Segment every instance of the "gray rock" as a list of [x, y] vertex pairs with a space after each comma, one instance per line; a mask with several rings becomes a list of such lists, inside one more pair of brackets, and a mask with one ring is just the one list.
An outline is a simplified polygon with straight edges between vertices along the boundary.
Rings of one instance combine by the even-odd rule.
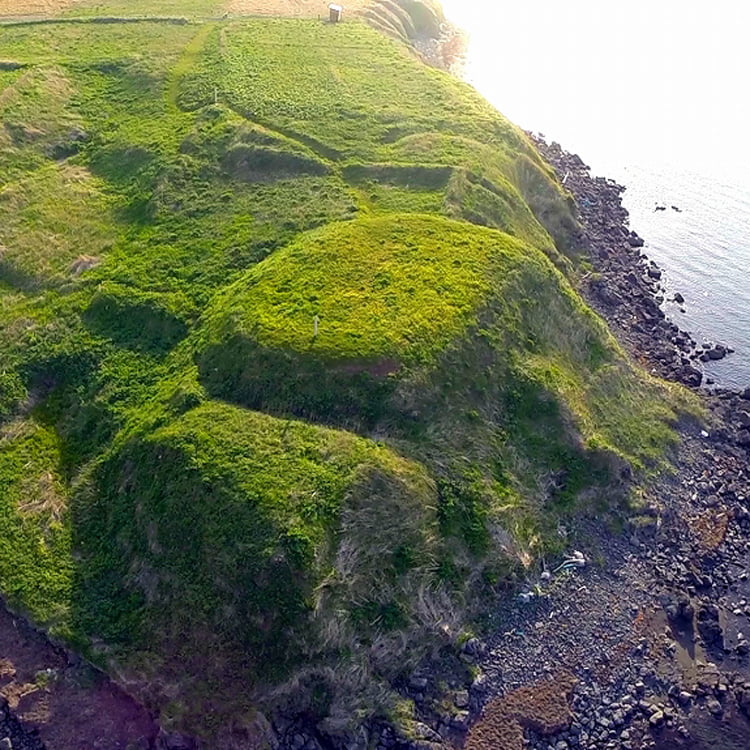
[[450, 725], [452, 727], [459, 730], [464, 730], [468, 729], [470, 722], [470, 715], [468, 711], [460, 711], [451, 718]]
[[418, 722], [414, 726], [414, 733], [417, 739], [423, 740], [427, 740], [431, 742], [436, 742], [438, 743], [442, 741], [441, 735], [424, 723]]
[[7, 737], [0, 740], [0, 750], [13, 750], [13, 745], [11, 739]]
[[664, 722], [665, 718], [664, 713], [660, 710], [656, 710], [649, 718], [649, 724], [653, 727], [658, 727]]
[[484, 674], [480, 674], [473, 681], [470, 689], [477, 693], [483, 693], [487, 691], [488, 687], [488, 677]]
[[465, 709], [469, 707], [470, 700], [468, 691], [464, 690], [456, 691], [454, 698], [454, 703], [456, 707], [461, 709]]
[[462, 648], [462, 653], [468, 656], [475, 657], [481, 657], [486, 653], [487, 649], [486, 645], [477, 638], [473, 637], [466, 641]]
[[162, 733], [157, 741], [157, 746], [166, 750], [193, 750], [195, 746], [194, 742], [189, 738], [179, 733], [176, 732], [172, 733]]
[[720, 702], [715, 698], [709, 697], [706, 702], [706, 706], [709, 712], [713, 715], [717, 717], [723, 715], [723, 708]]

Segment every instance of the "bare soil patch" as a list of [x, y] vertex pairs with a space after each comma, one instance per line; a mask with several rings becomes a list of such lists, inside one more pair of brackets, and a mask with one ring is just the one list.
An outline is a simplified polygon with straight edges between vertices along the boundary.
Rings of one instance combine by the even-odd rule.
[[713, 552], [722, 544], [725, 539], [730, 519], [730, 514], [726, 511], [718, 512], [714, 509], [709, 509], [694, 518], [688, 520], [688, 525], [701, 546], [709, 552]]
[[42, 635], [8, 612], [0, 602], [0, 698], [6, 698], [11, 709], [27, 729], [36, 729], [48, 750], [124, 750], [135, 747], [151, 746], [159, 730], [146, 711], [104, 676], [80, 664], [70, 662], [67, 654], [51, 645]]
[[0, 0], [0, 18], [6, 17], [43, 15], [44, 16], [52, 16], [66, 9], [77, 2], [79, 0]]

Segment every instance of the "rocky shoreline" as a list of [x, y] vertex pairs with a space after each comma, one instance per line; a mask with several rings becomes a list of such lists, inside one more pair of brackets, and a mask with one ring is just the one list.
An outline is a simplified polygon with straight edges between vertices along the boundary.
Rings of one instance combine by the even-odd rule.
[[[556, 171], [560, 180], [576, 199], [581, 227], [577, 246], [594, 268], [580, 290], [590, 305], [606, 319], [612, 331], [633, 357], [647, 369], [660, 377], [696, 389], [703, 385], [713, 385], [700, 368], [700, 363], [724, 358], [734, 352], [731, 348], [719, 343], [697, 343], [689, 334], [668, 318], [660, 306], [665, 300], [661, 269], [641, 251], [645, 241], [629, 228], [628, 212], [622, 205], [621, 195], [626, 189], [612, 180], [591, 176], [590, 169], [578, 156], [565, 151], [555, 142], [548, 144], [542, 137], [529, 134], [542, 156]], [[750, 420], [743, 416], [750, 407], [750, 386], [742, 392], [719, 388], [702, 392], [721, 424], [718, 428], [721, 438], [745, 447], [750, 446]], [[684, 302], [679, 293], [673, 301]]]
[[[577, 571], [569, 580], [541, 592], [532, 603], [517, 604], [505, 618], [500, 632], [489, 640], [487, 655], [478, 663], [486, 677], [475, 701], [486, 713], [471, 729], [466, 747], [472, 750], [495, 747], [567, 750], [575, 748], [616, 750], [681, 749], [742, 750], [750, 745], [750, 586], [747, 575], [750, 558], [750, 388], [741, 393], [726, 390], [700, 391], [710, 414], [709, 425], [682, 424], [682, 443], [674, 459], [675, 473], [655, 480], [643, 496], [643, 506], [629, 518], [625, 532], [619, 536], [595, 527], [578, 529], [574, 537], [600, 564]], [[581, 159], [535, 137], [536, 145], [574, 196], [580, 210], [581, 234], [579, 244], [593, 268], [582, 291], [591, 305], [606, 318], [618, 339], [647, 369], [697, 390], [705, 380], [697, 362], [720, 356], [713, 346], [700, 346], [662, 313], [661, 270], [639, 251], [644, 242], [628, 228], [628, 216], [619, 199], [624, 189], [609, 179], [593, 178]], [[497, 706], [522, 686], [541, 685], [559, 673], [575, 675], [567, 716], [547, 732], [533, 716], [515, 717], [526, 741], [497, 744]]]
[[[645, 243], [628, 225], [628, 213], [620, 201], [625, 188], [612, 180], [591, 176], [589, 167], [576, 155], [567, 153], [556, 143], [549, 144], [541, 138], [529, 134], [545, 160], [555, 168], [560, 180], [576, 199], [582, 228], [577, 245], [596, 270], [585, 279], [584, 293], [590, 305], [606, 318], [610, 326], [636, 357], [661, 377], [693, 387], [701, 386], [705, 379], [698, 363], [724, 358], [733, 351], [718, 343], [699, 343], [666, 316], [661, 307], [667, 293], [662, 285], [662, 270], [641, 251]], [[684, 304], [684, 298], [678, 292], [669, 301]]]

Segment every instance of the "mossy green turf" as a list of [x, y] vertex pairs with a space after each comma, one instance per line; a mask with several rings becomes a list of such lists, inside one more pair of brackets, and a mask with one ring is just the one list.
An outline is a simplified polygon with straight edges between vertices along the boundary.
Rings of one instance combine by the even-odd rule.
[[[613, 493], [625, 461], [640, 469], [654, 466], [675, 436], [670, 425], [689, 401], [634, 368], [571, 287], [571, 203], [525, 137], [467, 86], [419, 61], [410, 49], [357, 21], [333, 26], [312, 21], [219, 19], [211, 2], [186, 5], [190, 22], [93, 23], [89, 20], [0, 26], [2, 56], [26, 67], [0, 72], [0, 590], [10, 603], [142, 689], [181, 726], [209, 735], [208, 715], [228, 720], [256, 704], [272, 710], [276, 686], [302, 690], [299, 670], [325, 682], [328, 710], [353, 717], [382, 703], [386, 683], [443, 636], [446, 616], [453, 634], [514, 565], [558, 544], [554, 530], [582, 495]], [[77, 6], [75, 13], [117, 15], [125, 6], [105, 2]], [[160, 681], [154, 670], [173, 676], [179, 695], [154, 693]], [[154, 2], [131, 7], [167, 16], [175, 5]], [[223, 696], [206, 710], [207, 694]]]
[[57, 636], [69, 635], [72, 567], [71, 531], [67, 498], [69, 493], [60, 470], [61, 460], [60, 437], [51, 429], [33, 421], [9, 421], [0, 430], [0, 558], [0, 578], [3, 594], [13, 605], [25, 608], [36, 621], [45, 624]]
[[[133, 436], [107, 456], [91, 480], [90, 492], [77, 509], [82, 549], [88, 560], [74, 598], [80, 629], [99, 632], [109, 643], [153, 651], [159, 664], [176, 650], [185, 655], [233, 646], [240, 661], [250, 662], [256, 675], [276, 676], [323, 646], [308, 632], [320, 626], [322, 599], [334, 597], [326, 616], [350, 618], [365, 604], [410, 608], [398, 579], [406, 572], [396, 564], [399, 551], [428, 565], [436, 543], [435, 489], [424, 469], [365, 439], [214, 403], [202, 405], [162, 427]], [[387, 484], [390, 500], [382, 499], [383, 507], [370, 509], [376, 516], [397, 505], [399, 512], [376, 528], [360, 529], [371, 536], [372, 554], [379, 558], [377, 572], [361, 562], [336, 578], [337, 556], [341, 544], [361, 545], [346, 520], [378, 482]], [[355, 622], [362, 634], [369, 634], [372, 622]]]
[[[487, 296], [492, 284], [492, 269], [502, 265], [502, 255], [523, 254], [521, 246], [509, 237], [429, 216], [398, 215], [331, 224], [307, 234], [262, 261], [219, 297], [209, 310], [206, 330], [228, 328], [232, 334], [247, 334], [261, 346], [284, 349], [332, 361], [377, 362], [386, 358], [409, 364], [432, 361], [465, 328]], [[314, 319], [319, 318], [318, 333], [314, 336]]]

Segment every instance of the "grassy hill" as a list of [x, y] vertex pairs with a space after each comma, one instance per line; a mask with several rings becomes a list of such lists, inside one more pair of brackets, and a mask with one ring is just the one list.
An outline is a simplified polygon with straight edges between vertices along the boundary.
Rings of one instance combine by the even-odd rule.
[[[558, 523], [583, 509], [606, 513], [626, 493], [623, 476], [654, 469], [675, 437], [672, 424], [691, 404], [684, 395], [637, 370], [573, 289], [577, 273], [572, 203], [524, 135], [466, 85], [424, 64], [403, 40], [428, 30], [434, 15], [418, 2], [382, 2], [374, 14], [335, 26], [311, 19], [225, 17], [218, 2], [72, 3], [61, 19], [0, 25], [0, 415], [0, 592], [8, 603], [115, 675], [171, 725], [221, 747], [226, 732], [256, 731], [259, 714], [293, 706], [341, 744], [367, 715], [405, 716], [392, 685], [431, 649], [458, 643], [473, 617], [539, 555], [559, 552]], [[396, 19], [405, 33], [380, 33]]]

